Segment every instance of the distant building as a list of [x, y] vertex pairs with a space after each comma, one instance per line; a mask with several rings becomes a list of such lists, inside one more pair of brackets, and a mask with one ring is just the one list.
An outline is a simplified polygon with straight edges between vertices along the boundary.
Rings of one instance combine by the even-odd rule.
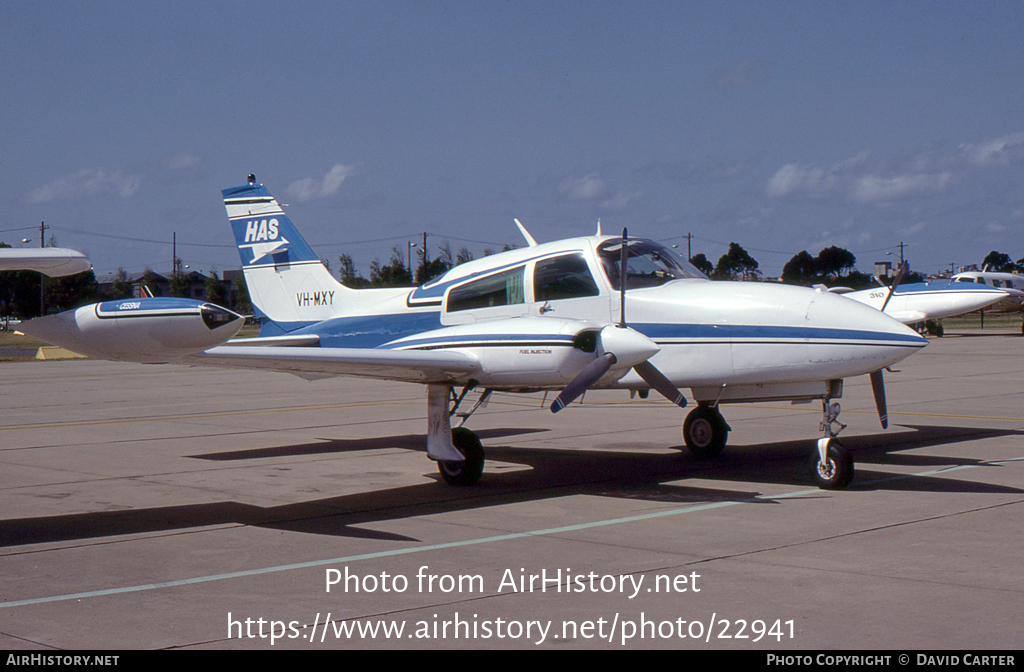
[[874, 275], [877, 277], [892, 278], [893, 274], [892, 262], [888, 261], [876, 261], [874, 264]]
[[[149, 288], [155, 296], [163, 296], [168, 294], [169, 282], [167, 275], [151, 272], [152, 279], [156, 284]], [[112, 290], [117, 277], [116, 273], [108, 273], [106, 274], [97, 274], [96, 279], [99, 290], [102, 294], [109, 294]], [[128, 282], [133, 286], [133, 297], [142, 297], [146, 296], [142, 289], [142, 280], [145, 274], [141, 272], [126, 274]]]

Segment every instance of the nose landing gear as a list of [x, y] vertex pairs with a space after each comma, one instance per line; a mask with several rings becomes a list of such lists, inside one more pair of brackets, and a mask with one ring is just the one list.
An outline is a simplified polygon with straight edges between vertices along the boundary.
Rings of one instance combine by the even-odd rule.
[[841, 409], [839, 403], [833, 402], [826, 398], [823, 402], [823, 420], [820, 427], [827, 435], [823, 438], [819, 439], [810, 464], [812, 475], [817, 485], [822, 489], [840, 489], [846, 487], [854, 477], [854, 462], [851, 453], [837, 439], [838, 434], [847, 426], [837, 421]]

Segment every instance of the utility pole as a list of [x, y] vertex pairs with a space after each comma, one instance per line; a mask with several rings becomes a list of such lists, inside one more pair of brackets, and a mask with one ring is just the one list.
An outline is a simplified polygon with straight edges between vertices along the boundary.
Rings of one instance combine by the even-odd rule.
[[[43, 273], [40, 273], [40, 316], [45, 316], [44, 285], [45, 277]], [[40, 228], [40, 248], [45, 248], [45, 231], [47, 227], [44, 221], [41, 221]]]
[[408, 263], [407, 263], [410, 276], [411, 278], [414, 275], [412, 265], [411, 250], [413, 247], [417, 247], [417, 243], [414, 243], [410, 241], [407, 241], [407, 257]]
[[687, 257], [688, 261], [692, 261], [692, 253], [691, 249], [692, 233], [686, 234], [687, 242]]
[[904, 260], [904, 251], [905, 245], [902, 241], [899, 243], [900, 255], [900, 266], [902, 267]]

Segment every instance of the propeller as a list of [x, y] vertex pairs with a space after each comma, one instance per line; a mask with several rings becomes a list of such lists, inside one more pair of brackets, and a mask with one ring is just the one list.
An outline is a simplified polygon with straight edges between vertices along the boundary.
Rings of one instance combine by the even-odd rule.
[[550, 408], [552, 412], [556, 413], [577, 398], [591, 386], [604, 376], [611, 367], [618, 360], [613, 353], [606, 353], [591, 362], [571, 381], [566, 385], [552, 404]]
[[882, 369], [870, 373], [870, 379], [873, 393], [878, 413], [882, 428], [886, 429], [888, 425], [887, 407]]
[[616, 364], [630, 365], [647, 384], [673, 403], [681, 407], [686, 407], [686, 399], [664, 374], [649, 361], [660, 349], [652, 340], [627, 326], [625, 320], [625, 291], [628, 268], [627, 230], [623, 229], [619, 274], [620, 294], [620, 319], [619, 324], [605, 327], [598, 332], [590, 331], [581, 332], [574, 341], [574, 346], [586, 352], [596, 352], [599, 342], [602, 353], [592, 361], [564, 387], [549, 409], [555, 414], [581, 395], [605, 375]]
[[889, 291], [880, 309], [880, 312], [884, 312], [886, 306], [893, 295], [896, 289], [907, 273], [909, 268], [907, 262], [902, 262], [898, 271], [889, 289]]

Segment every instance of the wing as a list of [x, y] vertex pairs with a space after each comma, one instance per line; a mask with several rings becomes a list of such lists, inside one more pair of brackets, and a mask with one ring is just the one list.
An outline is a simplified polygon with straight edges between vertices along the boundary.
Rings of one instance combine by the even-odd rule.
[[0, 251], [0, 271], [13, 270], [28, 270], [40, 272], [50, 277], [58, 277], [88, 271], [92, 265], [84, 254], [74, 250], [59, 248], [40, 248], [16, 249], [6, 248]]
[[467, 380], [480, 369], [480, 361], [470, 353], [454, 350], [392, 350], [304, 347], [244, 346], [226, 345], [213, 348], [191, 358], [193, 363], [240, 368], [246, 368], [286, 372], [305, 377], [321, 377], [343, 375], [421, 383], [454, 383]]

